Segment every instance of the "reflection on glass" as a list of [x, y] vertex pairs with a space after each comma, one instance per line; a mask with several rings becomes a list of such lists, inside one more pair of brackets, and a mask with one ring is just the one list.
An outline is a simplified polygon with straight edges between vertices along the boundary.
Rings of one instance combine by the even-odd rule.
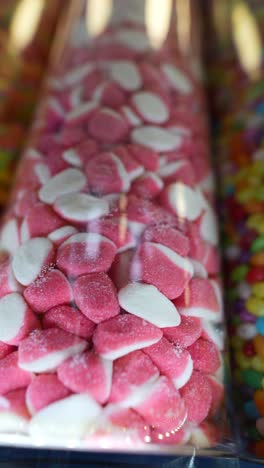
[[190, 0], [175, 0], [176, 10], [176, 14], [178, 41], [181, 52], [185, 55], [190, 51], [191, 45], [190, 46], [191, 38], [191, 9]]
[[10, 28], [10, 46], [19, 52], [25, 48], [30, 42], [34, 36], [38, 26], [40, 18], [44, 8], [45, 4], [45, 0], [21, 0], [18, 5], [15, 12]]
[[86, 25], [89, 35], [93, 36], [93, 37], [98, 35], [102, 33], [106, 27], [109, 21], [112, 11], [112, 0], [87, 0], [86, 15]]
[[146, 27], [149, 39], [151, 43], [154, 48], [160, 48], [163, 44], [166, 39], [168, 33], [170, 22], [172, 10], [172, 0], [146, 0], [145, 9]]
[[245, 1], [240, 0], [235, 2], [232, 11], [232, 26], [233, 36], [240, 62], [242, 67], [252, 79], [258, 78], [261, 61], [262, 50], [261, 43], [261, 38], [257, 23], [253, 15]]

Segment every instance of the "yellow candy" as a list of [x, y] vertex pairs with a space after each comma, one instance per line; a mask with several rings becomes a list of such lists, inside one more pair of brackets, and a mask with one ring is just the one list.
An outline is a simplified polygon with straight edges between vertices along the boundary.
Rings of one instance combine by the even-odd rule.
[[260, 299], [260, 298], [255, 296], [251, 296], [246, 302], [246, 307], [250, 313], [254, 314], [256, 316], [260, 317], [264, 316], [264, 300]]
[[251, 360], [251, 367], [255, 370], [261, 372], [263, 372], [264, 370], [264, 360], [259, 356], [254, 356]]
[[251, 359], [248, 359], [241, 351], [237, 351], [235, 354], [235, 359], [237, 363], [241, 369], [247, 369], [251, 367]]
[[[264, 298], [264, 282], [258, 282], [252, 286], [252, 291], [254, 294], [256, 296], [260, 298]], [[264, 256], [264, 253], [263, 254]]]
[[258, 229], [259, 226], [263, 223], [264, 223], [264, 216], [261, 214], [257, 213], [250, 216], [249, 217], [246, 223], [246, 224], [248, 227]]
[[251, 188], [247, 188], [239, 191], [235, 194], [235, 198], [241, 203], [248, 202], [254, 199], [255, 195], [255, 190], [252, 190]]

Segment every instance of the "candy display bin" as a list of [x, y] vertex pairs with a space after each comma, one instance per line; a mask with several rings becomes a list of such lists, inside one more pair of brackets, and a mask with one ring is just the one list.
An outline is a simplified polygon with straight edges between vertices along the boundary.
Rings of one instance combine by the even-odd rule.
[[27, 448], [48, 457], [49, 450], [59, 451], [62, 458], [69, 450], [82, 460], [110, 459], [120, 463], [129, 456], [137, 463], [154, 465], [164, 456], [175, 466], [193, 466], [197, 455], [206, 458], [213, 456], [217, 465], [235, 466], [234, 446], [227, 419], [229, 391], [215, 201], [214, 179], [210, 159], [207, 117], [201, 62], [201, 35], [197, 1], [73, 0], [63, 12], [63, 19], [57, 36], [45, 88], [27, 145], [22, 155], [9, 205], [0, 232], [1, 261], [0, 266], [0, 443], [6, 447]]

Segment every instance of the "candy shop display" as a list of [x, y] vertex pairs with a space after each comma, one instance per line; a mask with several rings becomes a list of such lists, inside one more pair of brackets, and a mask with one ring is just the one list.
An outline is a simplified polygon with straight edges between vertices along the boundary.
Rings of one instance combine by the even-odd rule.
[[32, 1], [24, 0], [4, 0], [0, 6], [0, 61], [1, 65], [0, 78], [0, 208], [8, 199], [9, 188], [17, 159], [23, 145], [28, 127], [31, 121], [35, 103], [41, 86], [41, 80], [44, 72], [59, 11], [60, 0], [47, 0], [43, 2], [36, 0]]
[[[159, 16], [153, 1], [115, 0], [111, 3], [73, 0], [70, 5], [64, 28], [60, 30], [58, 45], [45, 93], [38, 110], [29, 144], [23, 153], [9, 207], [0, 234], [1, 257], [0, 276], [0, 440], [9, 444], [94, 450], [156, 451], [174, 453], [211, 449], [209, 454], [228, 453], [224, 377], [225, 360], [222, 294], [219, 272], [217, 223], [214, 206], [214, 183], [209, 154], [207, 115], [197, 56], [183, 54], [177, 38], [175, 11], [167, 11], [168, 27], [161, 36]], [[160, 15], [164, 6], [172, 2], [158, 2]]]
[[[263, 2], [226, 2], [226, 14], [224, 28], [220, 28], [220, 14], [216, 25], [224, 34], [217, 38], [217, 46], [212, 50], [210, 63], [212, 92], [216, 127], [215, 138], [217, 165], [222, 174], [220, 187], [221, 191], [225, 265], [226, 296], [230, 342], [232, 353], [232, 372], [238, 429], [240, 433], [242, 445], [241, 454], [263, 458], [264, 454], [264, 185], [264, 164], [263, 115], [264, 107], [263, 66], [263, 39], [264, 13]], [[243, 44], [239, 47], [239, 31], [244, 26]], [[215, 2], [215, 7], [222, 7], [224, 2], [220, 0]], [[252, 45], [248, 52], [243, 45], [246, 42]]]

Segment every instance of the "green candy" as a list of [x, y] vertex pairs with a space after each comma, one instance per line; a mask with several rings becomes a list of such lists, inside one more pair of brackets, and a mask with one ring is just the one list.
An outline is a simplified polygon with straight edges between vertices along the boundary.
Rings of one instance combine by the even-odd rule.
[[243, 382], [255, 390], [263, 388], [261, 383], [263, 378], [263, 374], [259, 372], [252, 369], [245, 369], [243, 370], [242, 371], [242, 376]]
[[238, 282], [243, 281], [248, 271], [249, 267], [246, 265], [237, 265], [239, 266], [235, 267], [233, 271], [232, 270], [231, 278], [234, 282]]
[[264, 235], [258, 237], [252, 242], [251, 247], [251, 251], [252, 253], [256, 253], [264, 250]]

